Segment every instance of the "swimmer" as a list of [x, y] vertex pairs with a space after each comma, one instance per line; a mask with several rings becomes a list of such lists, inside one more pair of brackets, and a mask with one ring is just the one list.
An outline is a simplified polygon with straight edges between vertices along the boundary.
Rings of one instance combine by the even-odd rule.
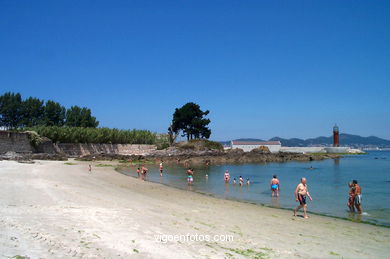
[[241, 175], [239, 178], [239, 184], [241, 187], [244, 183], [244, 180]]
[[163, 170], [163, 162], [161, 159], [161, 162], [159, 166], [160, 176], [162, 176]]
[[228, 183], [230, 180], [230, 175], [227, 169], [224, 174], [224, 179], [225, 183]]
[[273, 175], [273, 177], [270, 182], [270, 185], [272, 193], [272, 196], [273, 198], [276, 194], [276, 197], [279, 197], [280, 183], [278, 179], [277, 180], [277, 175]]

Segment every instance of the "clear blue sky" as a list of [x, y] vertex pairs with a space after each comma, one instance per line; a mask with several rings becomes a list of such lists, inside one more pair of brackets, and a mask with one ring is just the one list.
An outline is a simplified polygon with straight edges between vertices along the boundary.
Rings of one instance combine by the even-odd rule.
[[266, 139], [274, 136], [307, 138], [331, 134], [333, 123], [338, 123], [341, 131], [365, 136], [374, 135], [390, 139], [390, 1], [198, 1], [86, 1], [26, 1], [0, 0], [0, 93], [8, 91], [20, 92], [24, 97], [31, 96], [58, 101], [66, 106], [77, 105], [90, 107], [102, 126], [147, 129], [164, 133], [170, 122], [173, 110], [189, 101], [197, 102], [204, 109], [210, 109], [212, 140], [226, 140], [241, 137], [254, 137]]

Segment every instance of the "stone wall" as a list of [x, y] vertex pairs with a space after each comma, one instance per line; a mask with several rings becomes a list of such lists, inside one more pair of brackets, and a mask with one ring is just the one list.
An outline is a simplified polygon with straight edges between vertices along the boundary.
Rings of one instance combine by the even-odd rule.
[[3, 154], [9, 151], [12, 151], [18, 153], [31, 153], [35, 151], [33, 147], [31, 146], [30, 141], [28, 134], [24, 133], [20, 133], [7, 131], [0, 131], [0, 154]]
[[107, 154], [133, 155], [144, 155], [148, 153], [157, 149], [156, 145], [146, 145], [124, 144], [84, 144], [62, 143], [53, 145], [57, 152], [64, 153], [71, 157], [77, 157], [85, 155], [104, 153]]
[[71, 157], [76, 157], [93, 154], [104, 153], [109, 154], [132, 155], [143, 155], [148, 153], [157, 149], [155, 145], [145, 145], [123, 144], [78, 144], [68, 143], [53, 144], [49, 139], [45, 138], [43, 142], [38, 147], [34, 148], [30, 143], [29, 137], [27, 133], [22, 133], [6, 131], [0, 131], [0, 154], [4, 154], [7, 152], [12, 151], [18, 153], [46, 153], [50, 154], [59, 153], [63, 153]]

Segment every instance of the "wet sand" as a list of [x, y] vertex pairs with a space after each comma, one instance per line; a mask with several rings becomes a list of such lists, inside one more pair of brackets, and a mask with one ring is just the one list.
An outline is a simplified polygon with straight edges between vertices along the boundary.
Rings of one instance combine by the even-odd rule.
[[[154, 183], [146, 182], [117, 173], [112, 166], [100, 167], [96, 166], [108, 162], [93, 162], [92, 174], [88, 172], [88, 162], [71, 161], [72, 165], [66, 164], [62, 161], [38, 161], [34, 164], [23, 164], [12, 161], [0, 161], [0, 257], [5, 258], [18, 255], [33, 258], [200, 258], [351, 258], [386, 258], [390, 251], [390, 229], [321, 216], [313, 215], [308, 220], [292, 216], [292, 211], [269, 208], [240, 202], [219, 199]], [[193, 239], [197, 235], [208, 235], [212, 238], [216, 235], [228, 235], [233, 237], [233, 241], [175, 241], [164, 243], [155, 239], [157, 234], [170, 235], [190, 235]]]

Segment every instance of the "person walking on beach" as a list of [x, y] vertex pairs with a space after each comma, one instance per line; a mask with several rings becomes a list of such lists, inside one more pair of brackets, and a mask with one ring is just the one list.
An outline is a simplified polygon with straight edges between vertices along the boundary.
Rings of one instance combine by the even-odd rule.
[[295, 192], [295, 198], [298, 203], [299, 200], [300, 205], [295, 209], [294, 210], [294, 216], [297, 216], [297, 211], [303, 208], [304, 214], [304, 218], [306, 219], [308, 218], [307, 213], [307, 208], [306, 199], [306, 195], [312, 202], [312, 198], [308, 190], [307, 182], [306, 178], [301, 178], [301, 182], [297, 185]]
[[92, 169], [92, 167], [90, 163], [89, 165], [89, 173], [91, 173]]
[[362, 194], [361, 188], [356, 179], [352, 181], [355, 190], [354, 191], [354, 205], [356, 208], [359, 214], [362, 214], [361, 202], [361, 198]]
[[228, 183], [230, 180], [230, 175], [227, 169], [224, 174], [224, 179], [225, 183]]
[[192, 168], [189, 168], [187, 171], [187, 181], [188, 185], [192, 185], [193, 183], [193, 175], [194, 173]]
[[279, 197], [280, 182], [279, 181], [277, 178], [277, 175], [273, 175], [273, 177], [270, 182], [270, 185], [272, 193], [272, 197], [274, 197], [276, 194], [276, 197]]

